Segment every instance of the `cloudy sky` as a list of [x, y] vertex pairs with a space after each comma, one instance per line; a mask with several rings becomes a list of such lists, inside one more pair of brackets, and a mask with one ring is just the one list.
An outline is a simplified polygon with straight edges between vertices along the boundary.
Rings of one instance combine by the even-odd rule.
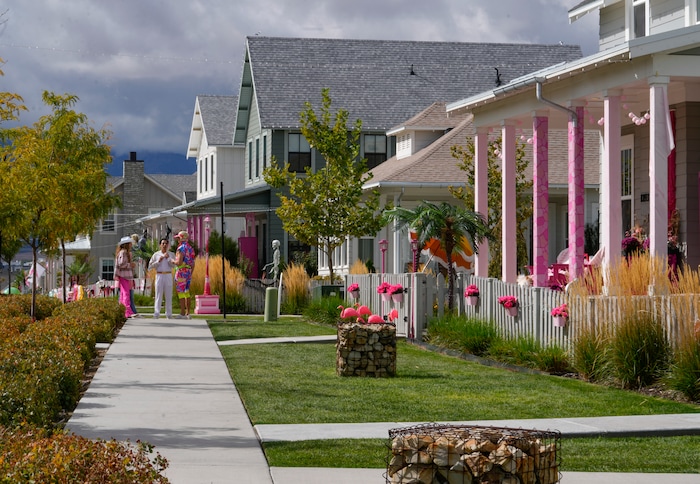
[[134, 151], [163, 151], [186, 154], [195, 97], [199, 94], [236, 94], [242, 68], [245, 37], [254, 35], [296, 37], [484, 42], [563, 43], [580, 45], [585, 56], [597, 51], [597, 13], [590, 14], [573, 24], [568, 23], [567, 11], [581, 0], [144, 0], [6, 0], [1, 2], [0, 55], [4, 62], [0, 89], [22, 95], [30, 111], [23, 116], [23, 124], [30, 124], [47, 111], [40, 100], [43, 90], [77, 95], [80, 100], [76, 109], [86, 114], [96, 128], [106, 126], [114, 134], [111, 143], [116, 154]]

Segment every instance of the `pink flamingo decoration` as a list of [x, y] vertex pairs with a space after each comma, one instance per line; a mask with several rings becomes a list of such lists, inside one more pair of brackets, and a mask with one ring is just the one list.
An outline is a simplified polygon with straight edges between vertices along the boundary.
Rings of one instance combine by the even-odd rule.
[[394, 308], [389, 314], [388, 316], [388, 320], [391, 322], [392, 322], [398, 318], [398, 310]]
[[370, 315], [367, 321], [368, 323], [375, 324], [380, 323], [384, 323], [384, 321], [382, 317], [378, 315], [374, 314], [373, 314], [371, 315]]

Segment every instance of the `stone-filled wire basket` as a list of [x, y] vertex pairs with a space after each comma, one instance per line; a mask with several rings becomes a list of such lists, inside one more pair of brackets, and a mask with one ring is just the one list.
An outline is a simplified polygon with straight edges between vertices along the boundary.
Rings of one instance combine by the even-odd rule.
[[424, 424], [389, 430], [387, 466], [385, 483], [442, 484], [474, 484], [478, 483], [519, 484], [553, 484], [560, 481], [560, 432], [466, 425]]

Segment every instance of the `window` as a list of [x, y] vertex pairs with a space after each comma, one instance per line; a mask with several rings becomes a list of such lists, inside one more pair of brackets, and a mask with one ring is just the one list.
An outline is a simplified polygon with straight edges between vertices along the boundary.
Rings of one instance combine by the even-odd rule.
[[103, 258], [100, 263], [101, 267], [101, 279], [108, 280], [113, 280], [114, 276], [114, 259], [110, 258]]
[[299, 173], [304, 172], [305, 167], [311, 167], [311, 148], [307, 140], [300, 133], [289, 133], [289, 140], [288, 161], [290, 165], [290, 171]]
[[647, 30], [648, 26], [649, 13], [648, 8], [649, 10], [648, 0], [633, 0], [633, 30], [634, 38], [644, 37], [648, 34]]
[[115, 215], [112, 211], [107, 217], [105, 217], [102, 221], [101, 231], [104, 232], [114, 232], [116, 224]]
[[208, 176], [209, 178], [209, 168], [208, 157], [204, 159], [203, 167], [204, 169], [204, 183], [203, 181], [204, 186], [204, 190], [207, 190], [209, 185]]
[[258, 138], [254, 141], [256, 141], [256, 154], [255, 159], [256, 157], [255, 166], [255, 177], [259, 179], [260, 173], [260, 139]]
[[374, 252], [375, 240], [372, 238], [363, 238], [358, 240], [358, 258], [367, 264], [368, 263], [374, 266]]
[[696, 0], [695, 5], [695, 21], [696, 23], [700, 22], [700, 0]]
[[633, 137], [629, 136], [622, 137], [621, 156], [621, 205], [622, 225], [623, 237], [625, 231], [630, 230], [633, 224], [633, 146]]
[[214, 189], [214, 156], [213, 153], [210, 157], [210, 184], [209, 189], [212, 190]]
[[252, 164], [253, 160], [252, 155], [252, 139], [248, 144], [248, 179], [251, 180], [253, 171], [252, 168]]
[[264, 170], [267, 166], [267, 135], [263, 136], [263, 168]]
[[386, 138], [384, 135], [371, 135], [369, 134], [364, 136], [365, 141], [364, 154], [367, 161], [367, 168], [371, 169], [379, 165], [387, 159]]

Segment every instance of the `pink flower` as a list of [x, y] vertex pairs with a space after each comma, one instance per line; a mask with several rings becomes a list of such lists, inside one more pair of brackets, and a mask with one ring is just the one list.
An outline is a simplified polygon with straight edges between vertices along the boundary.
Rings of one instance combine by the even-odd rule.
[[392, 286], [390, 284], [386, 282], [382, 282], [377, 288], [377, 292], [381, 294], [389, 292], [389, 288]]
[[472, 296], [479, 296], [479, 289], [476, 285], [472, 284], [465, 289], [464, 295], [465, 297]]
[[551, 315], [555, 317], [560, 317], [567, 318], [569, 317], [568, 312], [567, 304], [565, 303], [561, 305], [556, 307], [551, 310]]
[[394, 285], [390, 285], [388, 291], [391, 294], [399, 294], [404, 292], [404, 289], [401, 284], [398, 284]]
[[349, 292], [359, 291], [359, 285], [360, 284], [354, 283], [350, 285], [347, 290]]
[[503, 307], [508, 308], [517, 307], [518, 305], [518, 301], [516, 297], [511, 295], [507, 295], [509, 296], [503, 296], [498, 298], [498, 303], [502, 305]]

